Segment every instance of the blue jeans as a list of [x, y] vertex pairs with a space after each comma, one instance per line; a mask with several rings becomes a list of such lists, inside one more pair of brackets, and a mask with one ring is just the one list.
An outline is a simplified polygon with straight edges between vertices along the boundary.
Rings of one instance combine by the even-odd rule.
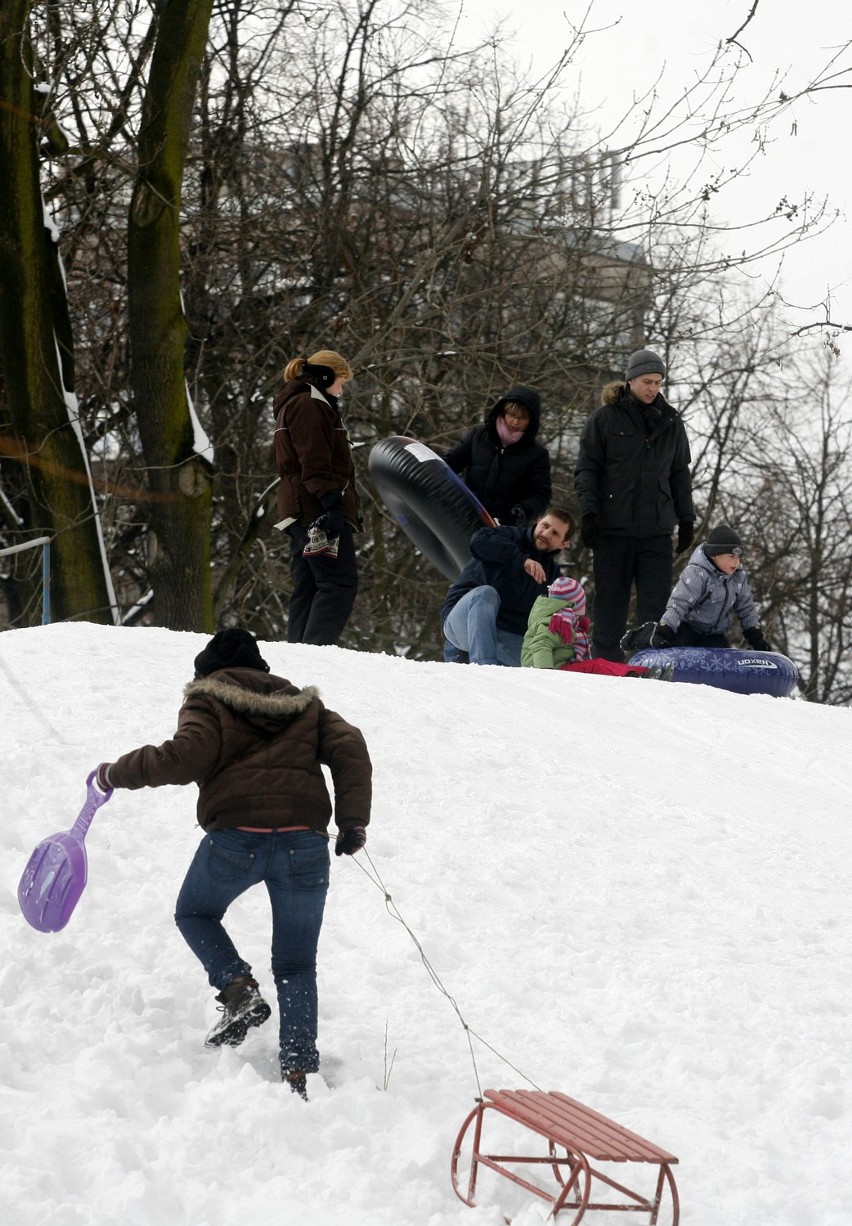
[[449, 612], [443, 624], [443, 633], [453, 647], [468, 653], [471, 664], [519, 667], [524, 636], [498, 628], [496, 620], [501, 598], [496, 589], [489, 585], [481, 585], [466, 593]]
[[272, 972], [278, 995], [280, 1060], [283, 1068], [312, 1072], [318, 1071], [316, 955], [329, 879], [328, 839], [312, 831], [256, 833], [228, 829], [207, 833], [197, 850], [177, 898], [175, 921], [184, 939], [207, 971], [210, 984], [221, 991], [237, 976], [251, 976], [251, 966], [240, 957], [221, 921], [230, 903], [260, 881], [266, 885], [272, 908]]
[[447, 663], [468, 663], [467, 657], [446, 638], [443, 645], [443, 661]]

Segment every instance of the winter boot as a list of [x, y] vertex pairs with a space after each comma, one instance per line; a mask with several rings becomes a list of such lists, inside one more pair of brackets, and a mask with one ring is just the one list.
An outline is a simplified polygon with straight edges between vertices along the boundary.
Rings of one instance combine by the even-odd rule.
[[671, 681], [673, 676], [674, 666], [671, 662], [664, 665], [656, 665], [648, 667], [646, 671], [639, 675], [649, 679], [653, 679], [663, 681]]
[[256, 980], [241, 975], [230, 982], [216, 998], [220, 1002], [222, 1017], [210, 1031], [205, 1041], [205, 1047], [214, 1048], [224, 1045], [237, 1046], [244, 1041], [249, 1028], [262, 1025], [271, 1015], [270, 1007], [260, 994]]
[[304, 1101], [308, 1101], [306, 1086], [306, 1074], [298, 1070], [289, 1070], [281, 1067], [281, 1077], [283, 1081], [289, 1084], [291, 1091], [301, 1097]]

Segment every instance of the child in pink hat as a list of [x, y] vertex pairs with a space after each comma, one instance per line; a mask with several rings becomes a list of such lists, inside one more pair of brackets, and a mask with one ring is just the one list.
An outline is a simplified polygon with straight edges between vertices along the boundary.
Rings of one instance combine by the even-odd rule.
[[588, 635], [590, 623], [586, 613], [586, 596], [582, 585], [575, 579], [562, 575], [548, 589], [548, 595], [538, 597], [531, 609], [521, 655], [521, 666], [610, 675], [646, 677], [654, 679], [669, 679], [664, 669], [628, 665], [600, 658], [590, 659], [589, 640]]

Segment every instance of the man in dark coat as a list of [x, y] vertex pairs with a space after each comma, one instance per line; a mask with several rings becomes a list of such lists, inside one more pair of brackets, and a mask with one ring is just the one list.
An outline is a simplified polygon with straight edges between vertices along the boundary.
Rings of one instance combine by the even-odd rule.
[[546, 510], [551, 498], [550, 456], [546, 448], [535, 440], [540, 427], [541, 408], [539, 394], [533, 389], [518, 385], [509, 389], [489, 410], [483, 425], [472, 428], [443, 458], [452, 470], [463, 475], [466, 485], [499, 524], [525, 526]]
[[201, 962], [222, 1006], [222, 1017], [207, 1036], [206, 1047], [240, 1044], [250, 1028], [263, 1024], [272, 1014], [246, 961], [241, 957], [221, 921], [229, 905], [249, 888], [263, 881], [272, 906], [272, 971], [278, 994], [281, 1075], [294, 1091], [306, 1098], [306, 1075], [318, 1071], [316, 954], [329, 880], [328, 828], [332, 809], [322, 767], [328, 767], [335, 792], [336, 854], [352, 855], [365, 845], [371, 805], [371, 761], [361, 732], [323, 704], [315, 687], [300, 688], [270, 673], [252, 634], [234, 627], [218, 632], [195, 659], [195, 679], [186, 686], [175, 735], [159, 746], [146, 745], [96, 769], [100, 789], [154, 787], [195, 782], [199, 788], [197, 818], [205, 833], [179, 893], [174, 919], [184, 939]]
[[660, 619], [671, 591], [673, 566], [672, 533], [677, 527], [677, 553], [687, 550], [694, 537], [689, 445], [680, 414], [667, 403], [660, 390], [667, 368], [655, 352], [645, 349], [634, 352], [628, 363], [625, 383], [610, 383], [603, 390], [603, 406], [590, 415], [581, 438], [575, 476], [575, 487], [581, 513], [581, 538], [594, 554], [594, 582], [593, 655], [620, 662], [625, 658], [619, 644], [626, 627], [631, 590], [635, 582], [637, 623]]
[[470, 664], [518, 666], [530, 611], [535, 601], [559, 575], [555, 556], [567, 543], [571, 530], [570, 514], [559, 507], [550, 507], [531, 529], [508, 526], [482, 528], [471, 537], [470, 547], [472, 558], [450, 589], [440, 611], [441, 626], [448, 643], [469, 656]]

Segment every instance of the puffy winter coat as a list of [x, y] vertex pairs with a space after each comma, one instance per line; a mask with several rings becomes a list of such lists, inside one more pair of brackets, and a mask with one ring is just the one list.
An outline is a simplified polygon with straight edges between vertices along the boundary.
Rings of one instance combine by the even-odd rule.
[[610, 384], [604, 391], [605, 404], [590, 415], [581, 438], [575, 474], [575, 486], [581, 514], [597, 513], [603, 533], [641, 538], [671, 533], [679, 522], [694, 520], [689, 464], [691, 458], [686, 433], [679, 413], [659, 394], [648, 407], [633, 399], [626, 385]]
[[547, 596], [539, 596], [532, 607], [521, 653], [521, 666], [552, 669], [589, 658], [589, 643], [588, 639], [589, 619], [583, 614], [579, 613], [571, 601]]
[[294, 380], [285, 384], [274, 400], [275, 429], [273, 445], [275, 462], [280, 479], [277, 495], [278, 514], [281, 519], [293, 518], [305, 527], [323, 513], [322, 498], [331, 493], [342, 492], [345, 519], [355, 528], [361, 527], [355, 485], [353, 460], [347, 434], [337, 407], [336, 398], [324, 393], [306, 381]]
[[222, 669], [187, 685], [174, 736], [159, 746], [146, 745], [123, 756], [109, 766], [109, 781], [114, 787], [131, 789], [195, 782], [200, 788], [196, 815], [201, 826], [208, 830], [248, 826], [268, 827], [303, 825], [325, 834], [332, 810], [322, 766], [329, 766], [335, 792], [335, 818], [338, 828], [369, 823], [371, 799], [371, 761], [361, 732], [323, 705], [314, 686], [299, 689], [285, 679], [251, 668]]
[[757, 626], [759, 619], [750, 589], [747, 572], [741, 566], [730, 575], [723, 574], [706, 555], [702, 545], [695, 549], [672, 592], [661, 620], [675, 632], [683, 621], [701, 634], [723, 634], [731, 625], [735, 613], [744, 630]]
[[[543, 594], [559, 573], [555, 553], [542, 554], [536, 549], [531, 530], [508, 526], [479, 529], [470, 540], [471, 560], [451, 587], [440, 610], [440, 620], [442, 625], [450, 611], [467, 592], [485, 584], [494, 587], [501, 598], [496, 621], [497, 627], [511, 633], [523, 635], [526, 630], [530, 611], [537, 597]], [[545, 584], [538, 584], [524, 571], [524, 560], [531, 557], [541, 564], [545, 572]]]
[[[540, 398], [533, 389], [519, 386], [511, 389], [495, 403], [486, 416], [484, 424], [473, 428], [442, 457], [454, 471], [463, 475], [466, 484], [492, 516], [503, 524], [512, 525], [511, 508], [520, 507], [528, 522], [541, 516], [550, 504], [552, 491], [549, 452], [535, 439], [540, 427]], [[522, 405], [530, 413], [530, 422], [521, 439], [516, 443], [504, 447], [497, 432], [496, 422], [510, 400]]]

